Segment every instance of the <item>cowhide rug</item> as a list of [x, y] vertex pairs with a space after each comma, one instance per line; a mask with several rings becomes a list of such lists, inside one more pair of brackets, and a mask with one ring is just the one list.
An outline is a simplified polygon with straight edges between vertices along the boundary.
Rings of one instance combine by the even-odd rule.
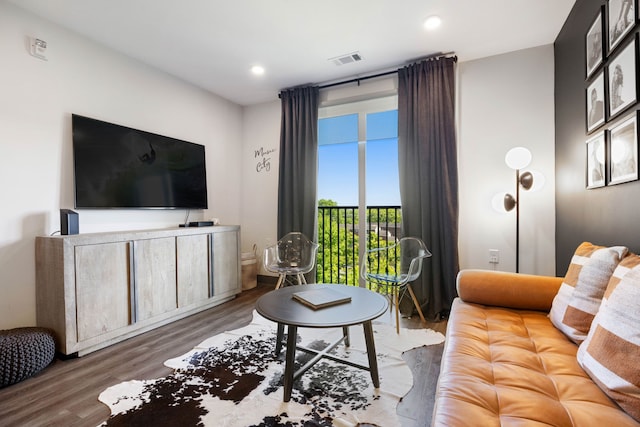
[[[411, 372], [402, 359], [402, 352], [421, 346], [440, 343], [445, 339], [442, 334], [426, 329], [401, 329], [399, 336], [392, 325], [374, 323], [375, 342], [380, 374], [380, 389], [373, 388], [369, 372], [325, 359], [319, 362], [294, 383], [291, 401], [283, 402], [282, 376], [284, 368], [284, 348], [278, 358], [274, 356], [276, 324], [259, 316], [254, 310], [252, 323], [243, 328], [223, 333], [206, 340], [185, 355], [166, 361], [165, 365], [176, 371], [171, 375], [153, 380], [129, 381], [111, 387], [100, 393], [99, 400], [110, 407], [112, 415], [102, 426], [207, 426], [215, 427], [282, 426], [338, 426], [400, 426], [395, 410], [399, 400], [411, 389], [413, 381]], [[350, 327], [351, 347], [340, 344], [331, 353], [368, 366], [362, 325]], [[312, 348], [322, 348], [339, 337], [342, 332], [340, 328], [330, 329], [299, 328], [299, 344]], [[311, 356], [298, 350], [296, 354], [296, 365], [301, 367]]]

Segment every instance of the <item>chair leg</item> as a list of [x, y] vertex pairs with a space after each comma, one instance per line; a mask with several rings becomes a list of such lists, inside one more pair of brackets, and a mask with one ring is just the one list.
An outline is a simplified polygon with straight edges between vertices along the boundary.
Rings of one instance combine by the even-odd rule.
[[410, 284], [407, 284], [408, 289], [411, 297], [417, 310], [423, 324], [426, 325], [426, 321], [424, 316], [417, 299], [414, 293]]
[[282, 284], [285, 277], [285, 275], [284, 274], [280, 274], [275, 288], [276, 290], [280, 288], [281, 284]]
[[400, 319], [399, 312], [399, 302], [398, 293], [399, 291], [397, 287], [393, 287], [393, 296], [395, 308], [396, 326], [397, 333], [399, 334], [399, 317]]
[[349, 327], [343, 327], [343, 331], [344, 343], [346, 347], [348, 347], [350, 346]]
[[305, 276], [302, 274], [297, 274], [298, 284], [300, 284], [298, 285], [307, 284]]

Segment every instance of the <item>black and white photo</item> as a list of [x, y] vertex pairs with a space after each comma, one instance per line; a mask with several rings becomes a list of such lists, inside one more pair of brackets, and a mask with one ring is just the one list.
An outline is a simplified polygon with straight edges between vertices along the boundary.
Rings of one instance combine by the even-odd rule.
[[616, 184], [631, 181], [638, 179], [638, 150], [637, 121], [636, 112], [624, 120], [610, 131], [610, 151], [609, 155], [610, 171], [610, 179], [609, 184]]
[[611, 53], [616, 46], [621, 42], [625, 35], [629, 33], [634, 26], [636, 21], [635, 0], [608, 0], [608, 40], [609, 52]]
[[585, 42], [586, 46], [586, 76], [589, 77], [596, 70], [603, 60], [603, 38], [602, 15], [602, 11], [600, 10], [597, 15], [586, 36]]
[[601, 71], [588, 87], [586, 93], [586, 105], [587, 127], [587, 131], [590, 132], [597, 128], [605, 122], [604, 91], [605, 86], [604, 83], [604, 75]]
[[609, 96], [609, 117], [613, 117], [635, 102], [637, 97], [636, 72], [636, 41], [634, 39], [611, 61], [607, 68]]
[[589, 189], [601, 187], [605, 186], [605, 134], [603, 130], [594, 136], [586, 142], [587, 152], [587, 188]]

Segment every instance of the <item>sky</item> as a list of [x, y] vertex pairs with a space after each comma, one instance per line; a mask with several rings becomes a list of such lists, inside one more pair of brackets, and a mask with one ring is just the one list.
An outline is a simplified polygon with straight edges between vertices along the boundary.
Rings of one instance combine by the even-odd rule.
[[[319, 158], [318, 181], [318, 199], [330, 199], [337, 202], [339, 206], [358, 206], [358, 115], [350, 115], [319, 119]], [[397, 133], [397, 110], [366, 114], [366, 198], [368, 206], [400, 206], [398, 172]]]

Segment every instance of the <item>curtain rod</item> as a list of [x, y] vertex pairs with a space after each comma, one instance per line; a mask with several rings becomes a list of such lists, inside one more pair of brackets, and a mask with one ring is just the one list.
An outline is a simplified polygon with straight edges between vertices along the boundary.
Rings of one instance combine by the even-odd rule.
[[[398, 70], [389, 71], [366, 76], [360, 77], [355, 78], [343, 81], [321, 85], [318, 86], [319, 89], [323, 89], [345, 84], [356, 83], [360, 84], [361, 81], [367, 80], [394, 74], [397, 74]], [[436, 60], [453, 54], [456, 52], [450, 52], [446, 53], [440, 53], [429, 55], [425, 57], [412, 61], [413, 63], [429, 60]]]
[[320, 90], [321, 89], [352, 83], [356, 83], [360, 84], [361, 81], [389, 75], [396, 74], [398, 70], [394, 70], [390, 71], [362, 77], [355, 78], [343, 81], [336, 82], [318, 86]]

